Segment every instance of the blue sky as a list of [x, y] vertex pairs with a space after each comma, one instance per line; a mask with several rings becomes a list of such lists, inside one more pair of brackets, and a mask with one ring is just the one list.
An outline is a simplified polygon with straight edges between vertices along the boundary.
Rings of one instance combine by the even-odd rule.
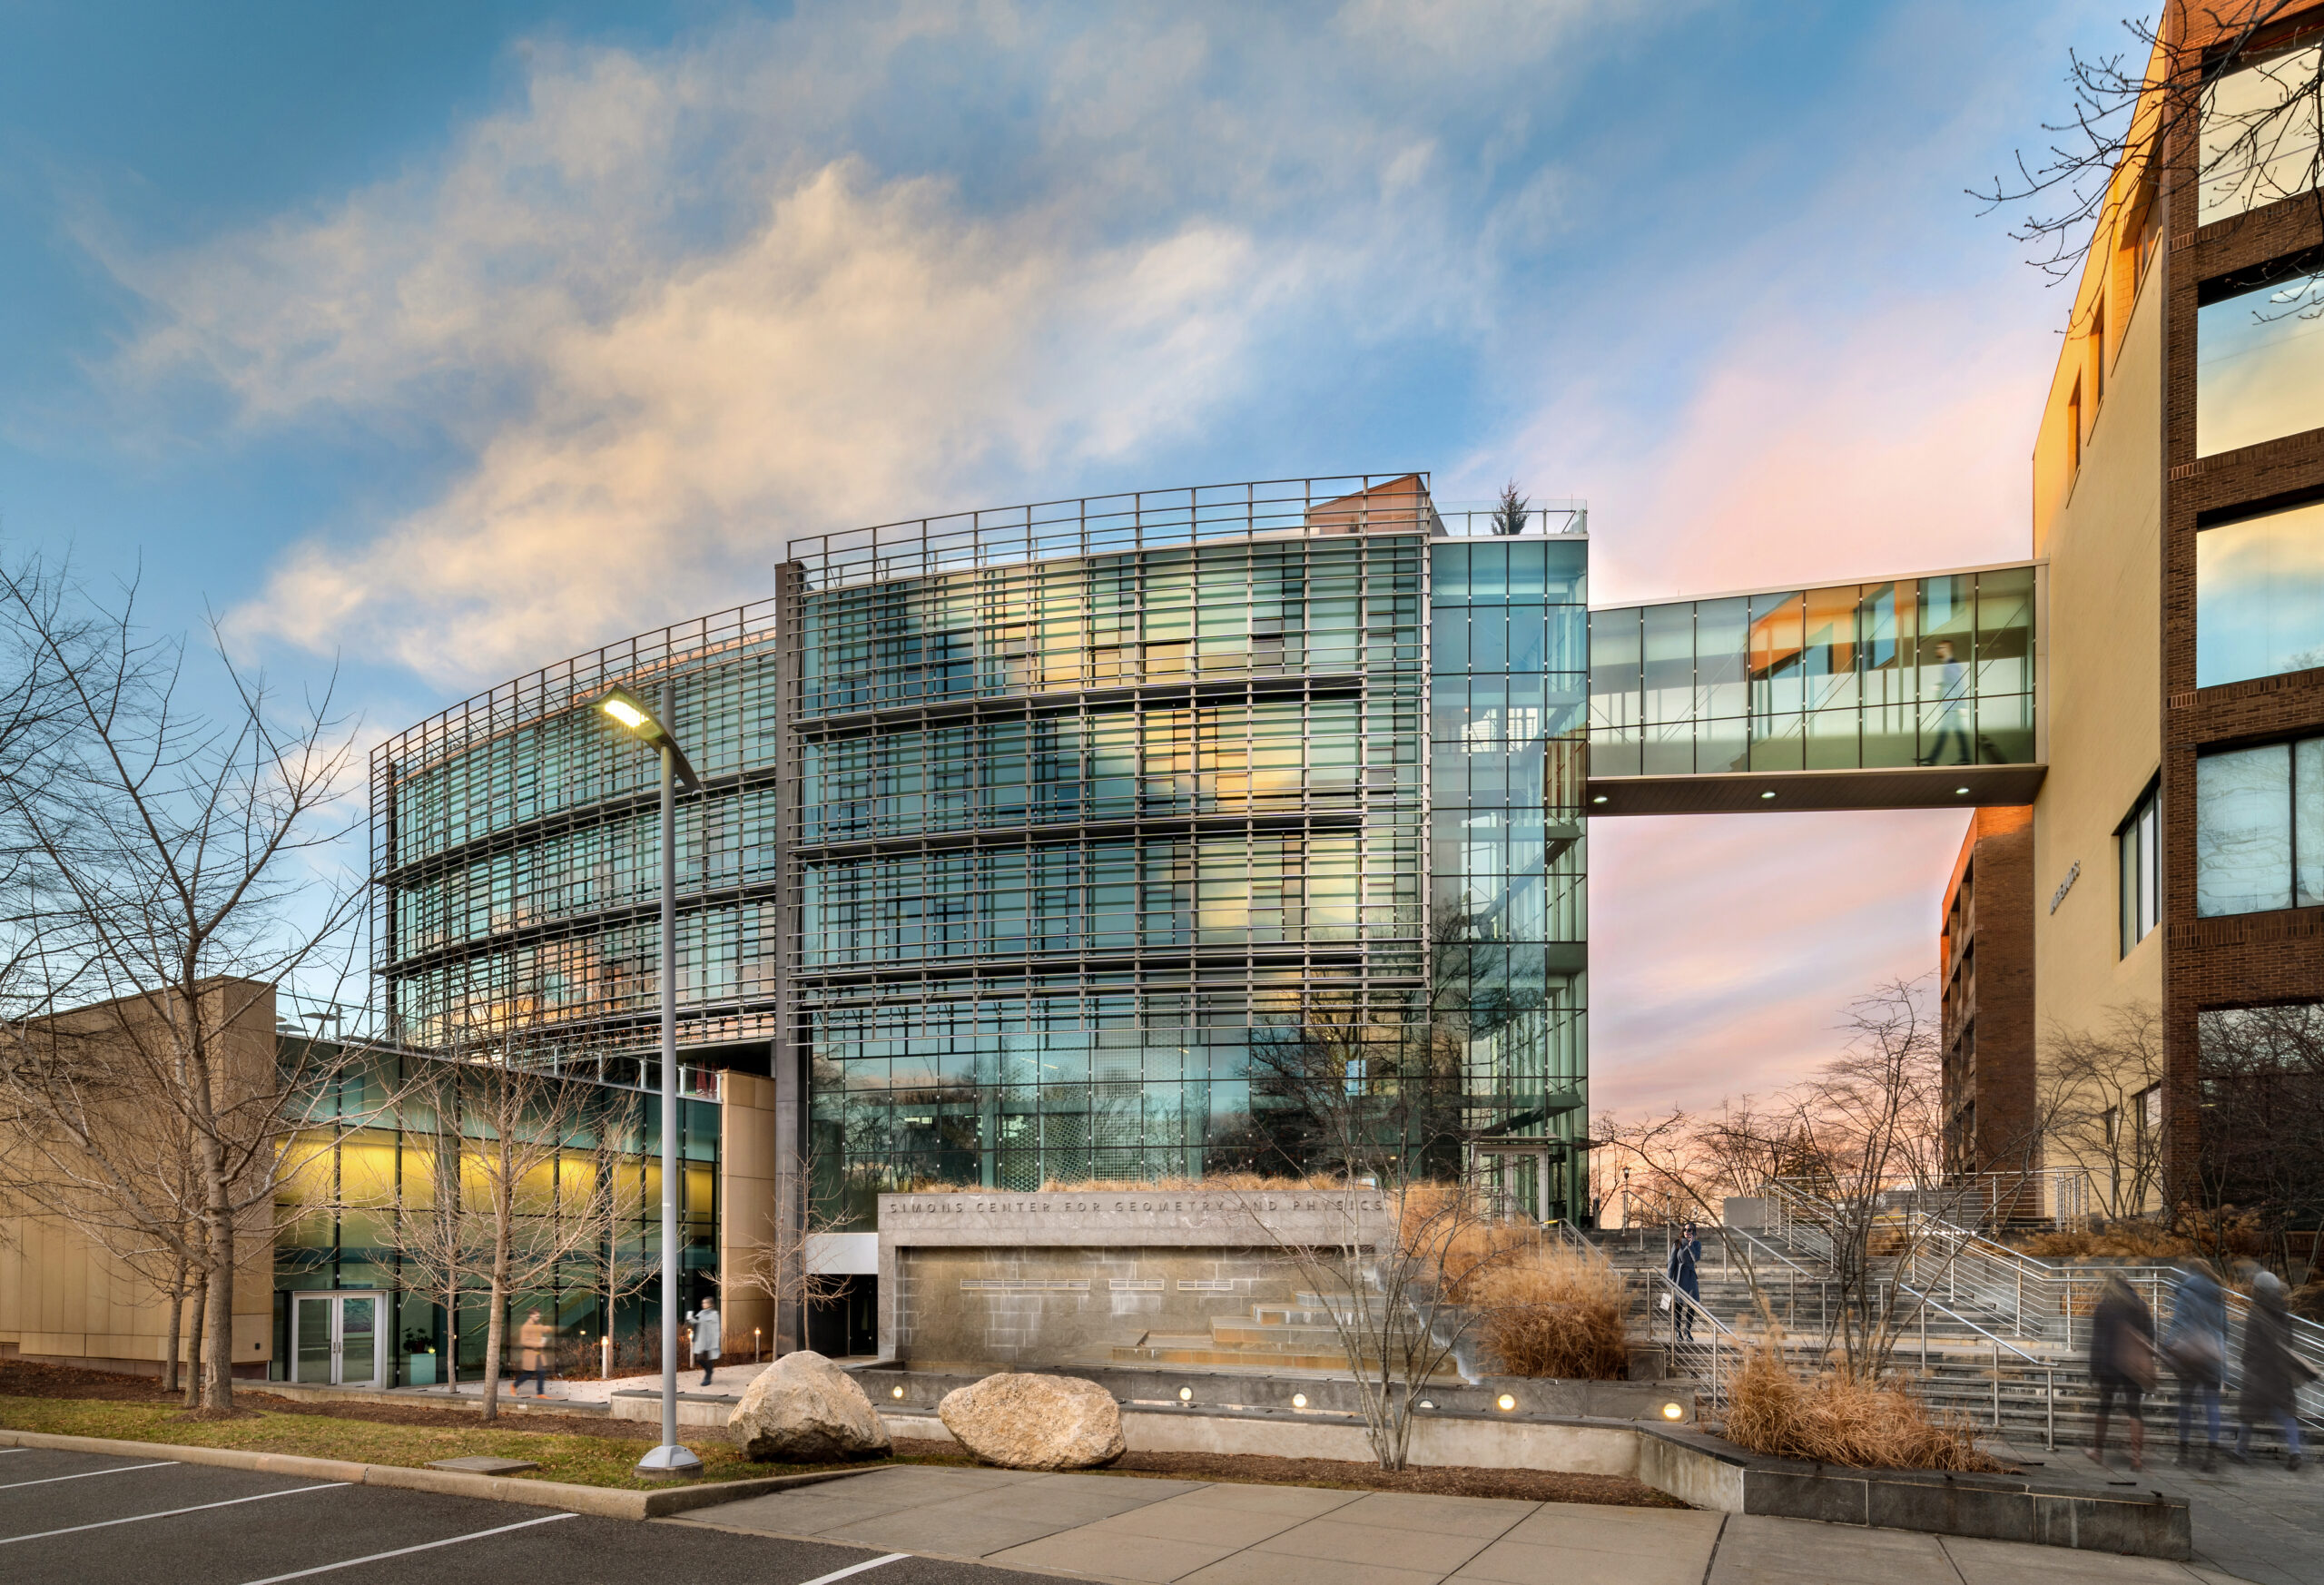
[[[1536, 495], [1590, 499], [1600, 601], [2000, 560], [2026, 553], [2027, 456], [2065, 304], [1965, 195], [2059, 107], [2066, 45], [2115, 47], [2118, 12], [2097, 4], [1696, 4], [1372, 0], [1309, 6], [505, 5], [106, 6], [0, 0], [0, 536], [111, 575], [142, 566], [155, 619], [183, 627], [217, 614], [239, 652], [286, 683], [340, 673], [374, 735], [540, 662], [762, 592], [786, 535], [1010, 500], [1232, 478], [1427, 468], [1445, 497], [1484, 497], [1512, 476]], [[1840, 1005], [1876, 979], [1932, 965], [1938, 895], [1962, 823], [1953, 813], [1599, 823], [1593, 856], [1594, 1069], [1600, 1100], [1640, 1106], [1777, 1082], [1828, 1051]]]

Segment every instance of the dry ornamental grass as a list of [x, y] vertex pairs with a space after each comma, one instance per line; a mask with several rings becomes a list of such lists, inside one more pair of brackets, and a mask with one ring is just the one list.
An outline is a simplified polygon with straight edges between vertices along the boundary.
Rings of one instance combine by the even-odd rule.
[[1558, 1246], [1541, 1246], [1508, 1264], [1483, 1271], [1470, 1286], [1482, 1313], [1482, 1340], [1503, 1373], [1531, 1377], [1611, 1381], [1624, 1379], [1629, 1363], [1625, 1320], [1627, 1295], [1622, 1276], [1602, 1255]]
[[1828, 1376], [1807, 1383], [1791, 1371], [1772, 1346], [1750, 1354], [1730, 1386], [1725, 1433], [1728, 1441], [1757, 1453], [1853, 1467], [1998, 1472], [2009, 1467], [1978, 1450], [1969, 1430], [1932, 1422], [1923, 1405], [1901, 1390], [1864, 1385]]

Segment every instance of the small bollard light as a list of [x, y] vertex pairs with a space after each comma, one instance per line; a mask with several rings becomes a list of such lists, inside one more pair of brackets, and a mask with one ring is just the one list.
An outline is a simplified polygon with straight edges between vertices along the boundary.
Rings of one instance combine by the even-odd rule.
[[1292, 1401], [1294, 1408], [1304, 1409], [1307, 1407], [1308, 1402], [1305, 1393], [1295, 1393]]
[[1190, 1387], [1182, 1386], [1178, 1391], [1177, 1396], [1182, 1404], [1191, 1403], [1193, 1394]]
[[1661, 1413], [1665, 1420], [1677, 1421], [1683, 1418], [1684, 1410], [1679, 1403], [1667, 1403], [1662, 1406]]
[[1504, 1412], [1512, 1411], [1516, 1406], [1516, 1400], [1513, 1395], [1505, 1393], [1498, 1396], [1496, 1402], [1498, 1407]]

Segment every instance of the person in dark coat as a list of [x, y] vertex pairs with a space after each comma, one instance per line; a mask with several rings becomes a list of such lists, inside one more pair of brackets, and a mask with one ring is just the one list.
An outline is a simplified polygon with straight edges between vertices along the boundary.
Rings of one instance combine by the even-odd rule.
[[[1689, 1300], [1699, 1302], [1699, 1263], [1702, 1254], [1702, 1245], [1694, 1225], [1690, 1223], [1684, 1226], [1669, 1255], [1666, 1274], [1675, 1287]], [[1693, 1309], [1689, 1304], [1674, 1302], [1674, 1330], [1677, 1336], [1691, 1339], [1693, 1328]]]
[[2177, 1461], [2182, 1466], [2190, 1462], [2191, 1420], [2199, 1401], [2206, 1411], [2208, 1438], [2201, 1466], [2206, 1472], [2214, 1467], [2221, 1438], [2221, 1392], [2227, 1353], [2225, 1312], [2221, 1290], [2210, 1269], [2191, 1258], [2183, 1267], [2174, 1292], [2171, 1324], [2162, 1340], [2162, 1354], [2179, 1383]]
[[2302, 1465], [2302, 1447], [2296, 1400], [2297, 1389], [2315, 1373], [2290, 1348], [2290, 1318], [2285, 1304], [2283, 1285], [2270, 1273], [2263, 1270], [2253, 1279], [2251, 1311], [2246, 1322], [2241, 1357], [2241, 1382], [2239, 1406], [2240, 1431], [2234, 1454], [2239, 1462], [2247, 1461], [2254, 1424], [2272, 1420], [2283, 1426], [2290, 1470], [2298, 1471]]
[[2103, 1465], [2110, 1416], [2117, 1396], [2122, 1397], [2129, 1423], [2130, 1468], [2142, 1470], [2143, 1440], [2142, 1397], [2155, 1382], [2154, 1320], [2146, 1304], [2121, 1276], [2108, 1279], [2093, 1314], [2089, 1371], [2099, 1395], [2094, 1441], [2088, 1456]]

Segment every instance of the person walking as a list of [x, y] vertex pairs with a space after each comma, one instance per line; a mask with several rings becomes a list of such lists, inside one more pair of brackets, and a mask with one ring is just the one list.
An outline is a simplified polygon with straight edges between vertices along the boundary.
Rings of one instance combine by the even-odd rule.
[[[1683, 1228], [1669, 1256], [1666, 1274], [1670, 1282], [1687, 1300], [1699, 1302], [1699, 1264], [1702, 1254], [1702, 1245], [1694, 1225], [1689, 1222]], [[1694, 1304], [1673, 1300], [1674, 1336], [1691, 1340], [1694, 1324]]]
[[1935, 735], [1928, 755], [1918, 762], [1925, 765], [1939, 765], [1947, 743], [1954, 744], [1960, 757], [1956, 763], [1965, 765], [1974, 763], [1976, 758], [1966, 726], [1969, 681], [1967, 667], [1956, 659], [1954, 642], [1942, 638], [1935, 645], [1935, 666], [1939, 674], [1938, 714]]
[[2241, 1382], [2239, 1406], [2240, 1430], [2233, 1455], [2238, 1462], [2247, 1462], [2254, 1424], [2271, 1420], [2283, 1426], [2290, 1471], [2300, 1470], [2303, 1459], [2296, 1398], [2298, 1388], [2316, 1373], [2290, 1347], [2290, 1322], [2280, 1281], [2264, 1268], [2253, 1278], [2250, 1310], [2246, 1322], [2241, 1359]]
[[2089, 1371], [2099, 1394], [2094, 1442], [2087, 1456], [2103, 1466], [2111, 1411], [2118, 1394], [2123, 1399], [2129, 1423], [2130, 1468], [2142, 1471], [2143, 1441], [2142, 1398], [2153, 1387], [2156, 1374], [2153, 1315], [2128, 1283], [2118, 1275], [2108, 1278], [2093, 1314]]
[[536, 1380], [537, 1396], [545, 1396], [549, 1349], [554, 1338], [553, 1329], [545, 1323], [541, 1312], [535, 1310], [529, 1313], [519, 1332], [519, 1371], [511, 1396], [521, 1395], [522, 1385], [528, 1375]]
[[721, 1324], [714, 1298], [704, 1298], [700, 1311], [688, 1314], [686, 1318], [693, 1330], [692, 1352], [694, 1357], [703, 1366], [702, 1386], [712, 1385], [713, 1373], [722, 1351]]
[[2208, 1268], [2199, 1260], [2190, 1259], [2182, 1265], [2173, 1295], [2171, 1324], [2162, 1341], [2162, 1354], [2179, 1383], [2177, 1413], [2177, 1463], [2183, 1468], [2190, 1461], [2191, 1420], [2199, 1400], [2206, 1411], [2207, 1438], [2200, 1466], [2206, 1473], [2215, 1468], [2221, 1436], [2221, 1393], [2226, 1353], [2225, 1313], [2220, 1286]]

